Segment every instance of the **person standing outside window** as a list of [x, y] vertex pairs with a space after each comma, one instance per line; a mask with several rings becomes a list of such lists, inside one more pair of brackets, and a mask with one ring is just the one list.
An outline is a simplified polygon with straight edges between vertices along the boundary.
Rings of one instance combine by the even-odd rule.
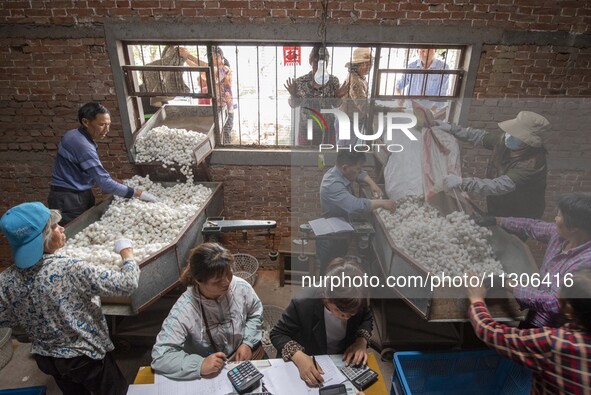
[[[395, 89], [395, 95], [418, 96], [446, 96], [448, 91], [449, 77], [447, 74], [403, 74], [401, 78], [396, 82]], [[419, 50], [419, 58], [413, 61], [407, 65], [407, 69], [428, 70], [445, 70], [449, 69], [448, 65], [443, 61], [436, 58], [436, 49], [432, 48], [423, 48]], [[429, 100], [418, 100], [418, 103], [432, 111], [437, 119], [441, 118], [438, 113], [447, 105], [443, 102], [436, 102]]]
[[227, 110], [227, 118], [223, 126], [223, 144], [231, 144], [231, 133], [234, 121], [234, 109], [232, 89], [232, 72], [229, 61], [224, 56], [222, 49], [218, 47], [214, 47], [214, 62], [217, 73], [219, 92], [219, 99], [220, 107], [225, 107]]
[[[227, 108], [227, 117], [222, 127], [223, 144], [230, 144], [234, 118], [234, 108], [232, 88], [232, 72], [229, 61], [225, 58], [221, 47], [214, 46], [212, 49], [214, 68], [214, 81], [218, 88], [218, 98], [219, 108]], [[179, 51], [181, 56], [189, 66], [208, 66], [207, 63], [190, 54], [186, 48], [180, 46]], [[207, 82], [199, 76], [198, 84], [200, 93], [207, 93]], [[210, 100], [206, 99], [199, 103], [210, 104]]]
[[302, 108], [300, 120], [296, 133], [295, 145], [305, 145], [334, 144], [336, 140], [336, 136], [330, 125], [334, 125], [335, 117], [331, 114], [323, 114], [329, 129], [324, 130], [314, 122], [312, 122], [313, 132], [312, 140], [308, 140], [307, 135], [308, 123], [308, 119], [312, 120], [310, 111], [303, 109], [306, 107], [319, 111], [323, 108], [338, 108], [341, 104], [341, 98], [345, 96], [348, 90], [348, 84], [344, 83], [341, 87], [337, 77], [330, 75], [328, 81], [323, 85], [318, 84], [314, 79], [319, 66], [321, 47], [325, 53], [324, 65], [328, 64], [330, 57], [327, 49], [319, 44], [313, 47], [309, 57], [309, 63], [313, 70], [307, 74], [296, 79], [288, 78], [284, 86], [290, 94], [289, 103], [292, 108], [300, 107]]
[[[359, 127], [360, 131], [364, 130], [367, 119], [369, 91], [367, 77], [372, 66], [373, 59], [369, 48], [356, 48], [353, 52], [351, 60], [345, 66], [349, 72], [347, 80], [349, 87], [346, 94], [343, 98], [343, 102], [340, 109], [349, 115], [349, 119], [354, 121], [354, 113], [358, 113]], [[339, 140], [337, 143], [340, 145], [349, 145], [350, 141]], [[351, 137], [355, 136], [351, 130]]]
[[103, 166], [99, 158], [96, 141], [104, 139], [110, 130], [111, 119], [109, 109], [98, 103], [90, 102], [83, 105], [79, 110], [78, 116], [81, 127], [69, 131], [63, 136], [59, 144], [51, 178], [48, 204], [50, 209], [59, 209], [62, 215], [61, 226], [65, 225], [95, 205], [95, 198], [91, 189], [95, 185], [99, 187], [102, 192], [128, 198], [135, 197], [147, 202], [158, 202], [158, 198], [148, 192], [126, 186], [114, 180]]

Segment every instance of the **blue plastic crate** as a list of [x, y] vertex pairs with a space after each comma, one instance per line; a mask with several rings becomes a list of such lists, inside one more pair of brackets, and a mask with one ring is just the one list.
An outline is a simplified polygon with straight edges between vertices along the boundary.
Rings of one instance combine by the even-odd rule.
[[44, 386], [36, 386], [34, 387], [27, 387], [10, 389], [0, 390], [0, 395], [45, 395], [46, 393], [46, 387]]
[[496, 353], [492, 350], [478, 350], [476, 351], [442, 352], [425, 353], [421, 352], [398, 352], [394, 354], [394, 362], [395, 368], [393, 373], [391, 395], [471, 395], [475, 393], [482, 395], [528, 395], [531, 387], [531, 371]]

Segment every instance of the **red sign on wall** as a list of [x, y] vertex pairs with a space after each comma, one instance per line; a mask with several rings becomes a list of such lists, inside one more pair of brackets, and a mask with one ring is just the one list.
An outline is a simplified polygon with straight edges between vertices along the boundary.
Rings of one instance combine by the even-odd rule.
[[283, 62], [284, 66], [301, 65], [301, 46], [283, 46]]

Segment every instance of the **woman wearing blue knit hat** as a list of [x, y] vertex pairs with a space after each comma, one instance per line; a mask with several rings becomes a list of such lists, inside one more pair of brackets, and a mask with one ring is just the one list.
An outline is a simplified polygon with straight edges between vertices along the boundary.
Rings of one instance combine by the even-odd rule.
[[66, 257], [57, 251], [66, 244], [64, 228], [58, 224], [61, 218], [60, 211], [49, 209], [39, 202], [22, 203], [10, 209], [0, 218], [0, 229], [9, 243], [15, 264], [0, 274], [0, 327], [22, 327], [32, 340], [31, 351], [41, 371], [52, 376], [64, 394], [126, 394], [128, 385], [110, 352], [115, 348], [109, 337], [107, 323], [100, 307], [100, 303], [96, 303], [97, 296], [118, 295], [129, 295], [137, 288], [140, 271], [134, 259], [130, 240], [122, 239], [115, 242], [115, 248], [123, 260], [120, 269], [112, 266], [96, 265], [79, 259]]

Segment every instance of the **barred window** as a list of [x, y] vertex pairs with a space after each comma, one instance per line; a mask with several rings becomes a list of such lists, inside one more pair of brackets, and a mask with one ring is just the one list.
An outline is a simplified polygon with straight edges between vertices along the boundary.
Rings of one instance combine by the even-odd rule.
[[458, 97], [460, 85], [464, 74], [462, 68], [464, 52], [463, 47], [441, 47], [435, 46], [413, 47], [403, 46], [399, 47], [380, 47], [380, 60], [377, 66], [377, 96], [384, 99], [407, 98], [441, 99]]
[[[236, 146], [280, 146], [287, 147], [300, 145], [296, 136], [303, 121], [300, 110], [291, 106], [287, 82], [311, 73], [312, 68], [309, 62], [312, 45], [288, 43], [251, 44], [243, 43], [232, 45], [225, 43], [184, 41], [180, 42], [123, 42], [124, 56], [122, 65], [128, 97], [133, 104], [135, 124], [132, 129], [137, 131], [164, 103], [181, 103], [198, 106], [212, 106], [218, 117], [214, 117], [220, 144]], [[404, 99], [421, 101], [426, 100], [438, 103], [432, 110], [443, 112], [440, 116], [449, 117], [449, 104], [458, 97], [464, 73], [463, 67], [465, 47], [456, 46], [378, 46], [367, 46], [374, 60], [372, 69], [368, 76], [368, 102]], [[348, 65], [357, 46], [345, 45], [328, 45], [327, 73], [338, 78], [340, 86], [346, 81], [349, 74]], [[222, 135], [227, 130], [227, 139]]]

